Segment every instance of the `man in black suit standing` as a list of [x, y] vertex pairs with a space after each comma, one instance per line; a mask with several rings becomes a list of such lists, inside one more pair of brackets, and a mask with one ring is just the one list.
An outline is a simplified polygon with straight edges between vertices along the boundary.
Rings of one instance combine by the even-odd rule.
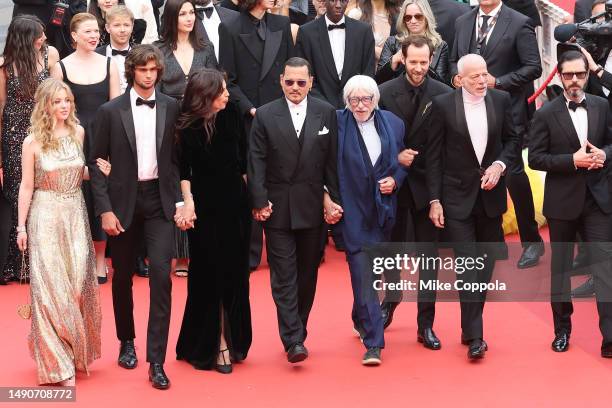
[[[486, 63], [480, 55], [468, 54], [458, 61], [458, 75], [461, 87], [451, 94], [439, 95], [433, 98], [428, 125], [429, 132], [427, 150], [426, 176], [430, 197], [430, 218], [436, 227], [445, 229], [446, 238], [454, 248], [455, 257], [472, 258], [476, 263], [479, 258], [482, 266], [468, 269], [461, 274], [457, 269], [457, 279], [472, 283], [490, 283], [496, 257], [486, 255], [496, 250], [494, 243], [502, 240], [502, 216], [507, 208], [504, 172], [516, 158], [518, 138], [512, 116], [510, 96], [506, 92], [495, 89], [487, 89], [488, 73]], [[473, 359], [483, 358], [488, 346], [483, 339], [483, 310], [487, 291], [460, 290], [462, 343], [469, 345], [468, 358]]]
[[[533, 26], [529, 23], [529, 18], [501, 3], [501, 0], [479, 0], [479, 7], [457, 19], [455, 40], [450, 57], [452, 77], [457, 73], [457, 61], [463, 56], [470, 53], [480, 54], [486, 60], [489, 74], [488, 81], [489, 88], [508, 91], [511, 95], [513, 115], [521, 141], [517, 144], [516, 161], [508, 163], [507, 180], [508, 189], [514, 204], [521, 241], [523, 245], [523, 252], [517, 264], [517, 268], [527, 268], [535, 266], [544, 252], [544, 248], [535, 217], [535, 212], [531, 187], [521, 158], [522, 140], [527, 130], [530, 108], [527, 103], [527, 99], [533, 92], [533, 81], [541, 75], [542, 71], [538, 46]], [[454, 86], [458, 86], [457, 82], [453, 81]]]
[[375, 70], [375, 44], [372, 29], [368, 24], [346, 17], [344, 13], [348, 4], [348, 0], [325, 0], [326, 8], [325, 16], [310, 22], [301, 27], [298, 33], [296, 44], [297, 55], [309, 61], [314, 69], [314, 83], [312, 95], [328, 102], [338, 109], [344, 108], [342, 93], [344, 86], [349, 79], [355, 75], [367, 75], [373, 77]]
[[276, 305], [280, 336], [289, 362], [294, 363], [304, 360], [309, 355], [304, 345], [307, 333], [307, 322], [314, 299], [320, 255], [320, 241], [324, 207], [324, 192], [326, 187], [333, 202], [326, 201], [325, 212], [329, 215], [341, 213], [336, 164], [337, 158], [337, 122], [335, 109], [326, 102], [307, 96], [313, 80], [310, 64], [302, 58], [295, 57], [288, 60], [280, 77], [284, 96], [259, 108], [254, 120], [250, 137], [248, 170], [249, 190], [253, 200], [253, 216], [258, 221], [264, 222], [268, 260], [270, 266], [272, 293]]
[[537, 7], [534, 0], [503, 0], [503, 3], [514, 10], [528, 17], [529, 17], [532, 27], [541, 26], [541, 18]]
[[[134, 343], [135, 334], [133, 311], [132, 279], [137, 251], [143, 231], [150, 262], [150, 303], [147, 336], [147, 360], [150, 364], [149, 378], [154, 388], [167, 389], [171, 384], [163, 369], [165, 359], [170, 320], [171, 294], [170, 264], [173, 255], [174, 237], [174, 218], [181, 215], [182, 198], [179, 189], [178, 157], [174, 137], [174, 127], [179, 111], [177, 101], [156, 91], [155, 86], [163, 74], [163, 57], [158, 49], [151, 45], [136, 45], [130, 52], [126, 60], [126, 77], [131, 90], [99, 107], [96, 117], [88, 165], [90, 169], [96, 216], [101, 216], [103, 230], [109, 235], [114, 274], [112, 284], [113, 303], [117, 335], [121, 343], [118, 363], [122, 368], [134, 369], [138, 363]], [[109, 157], [113, 173], [106, 179], [96, 166], [96, 157]]]
[[599, 315], [599, 325], [603, 338], [601, 349], [601, 357], [612, 358], [612, 275], [610, 271], [612, 224], [610, 217], [612, 206], [607, 177], [609, 158], [612, 157], [612, 118], [607, 101], [601, 97], [585, 94], [583, 90], [588, 77], [588, 61], [580, 51], [568, 51], [559, 58], [557, 68], [565, 92], [536, 112], [530, 132], [529, 155], [529, 165], [536, 170], [546, 171], [543, 212], [548, 221], [552, 251], [551, 274], [551, 304], [553, 313], [555, 336], [551, 346], [555, 352], [564, 352], [568, 349], [572, 326], [571, 317], [573, 310], [570, 294], [570, 274], [576, 233], [580, 232], [581, 237], [588, 247]]
[[435, 17], [437, 26], [436, 29], [443, 39], [449, 46], [454, 43], [455, 29], [455, 23], [457, 18], [471, 11], [469, 6], [456, 0], [428, 0]]
[[219, 61], [219, 49], [220, 45], [219, 32], [219, 27], [222, 22], [230, 23], [231, 20], [236, 19], [239, 15], [239, 13], [226, 7], [222, 7], [219, 5], [214, 5], [212, 0], [197, 0], [195, 9], [197, 17], [202, 24], [202, 29], [197, 31], [205, 42], [210, 42], [213, 46], [216, 60]]
[[[394, 113], [404, 121], [406, 132], [404, 138], [405, 149], [400, 153], [399, 160], [402, 165], [409, 168], [408, 176], [398, 192], [398, 206], [395, 224], [391, 236], [393, 242], [418, 242], [417, 247], [429, 255], [435, 256], [437, 252], [433, 244], [438, 240], [438, 232], [429, 218], [429, 196], [426, 183], [426, 159], [427, 133], [425, 126], [429, 118], [432, 97], [453, 91], [450, 87], [427, 76], [434, 51], [432, 41], [423, 36], [409, 36], [402, 45], [403, 64], [406, 68], [406, 74], [379, 85], [380, 95], [379, 107]], [[432, 330], [435, 312], [435, 291], [419, 291], [418, 313], [417, 318], [418, 325], [417, 338], [428, 348], [436, 350], [441, 347], [440, 342]], [[400, 299], [391, 296], [383, 301], [381, 306], [385, 328], [391, 323], [394, 311]], [[437, 269], [422, 268], [419, 273], [421, 280], [428, 281], [437, 277]], [[385, 275], [386, 281], [399, 281], [399, 273]]]
[[[219, 64], [227, 72], [230, 97], [237, 105], [244, 121], [247, 134], [249, 134], [252, 121], [258, 107], [279, 98], [283, 94], [279, 81], [284, 62], [293, 55], [293, 44], [288, 17], [267, 13], [274, 5], [274, 0], [239, 0], [242, 10], [237, 18], [227, 22], [222, 22], [219, 28]], [[254, 271], [260, 263], [263, 243], [262, 227], [260, 223], [255, 222], [252, 226], [249, 268]]]

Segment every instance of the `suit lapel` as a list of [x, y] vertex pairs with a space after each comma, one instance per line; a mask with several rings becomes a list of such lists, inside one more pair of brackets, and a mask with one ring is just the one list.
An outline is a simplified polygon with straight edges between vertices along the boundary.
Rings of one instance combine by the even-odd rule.
[[360, 52], [360, 49], [356, 49], [364, 44], [356, 44], [356, 42], [352, 40], [351, 36], [352, 36], [354, 29], [354, 21], [351, 21], [351, 19], [345, 17], [345, 47], [343, 68], [341, 78], [341, 83], [343, 87], [349, 79], [348, 70], [351, 67], [355, 66], [354, 60]]
[[[571, 146], [576, 150], [580, 149], [580, 141], [570, 115], [568, 109], [566, 105], [564, 96], [560, 96], [552, 103], [556, 103], [555, 110], [559, 113], [556, 115], [554, 115], [560, 126], [564, 130], [563, 134], [564, 133], [568, 140]], [[590, 120], [589, 122], [589, 129], [590, 127]]]
[[507, 13], [506, 6], [502, 5], [502, 7], [500, 10], [499, 15], [488, 40], [484, 48], [483, 58], [487, 59], [487, 57], [491, 55], [496, 47], [503, 37], [511, 22], [511, 17]]
[[482, 163], [485, 164], [493, 161], [494, 160], [489, 158], [493, 151], [495, 144], [494, 140], [498, 134], [500, 138], [504, 135], [499, 134], [497, 127], [497, 122], [496, 111], [493, 99], [489, 92], [485, 97], [485, 101], [487, 121], [487, 143], [483, 157]]
[[476, 40], [471, 37], [474, 36], [476, 21], [477, 14], [478, 12], [478, 8], [476, 8], [471, 12], [472, 14], [465, 22], [468, 28], [458, 31], [459, 37], [458, 41], [459, 51], [458, 55], [465, 55], [470, 53], [470, 44]]
[[426, 81], [423, 86], [422, 94], [420, 104], [416, 112], [416, 115], [410, 129], [410, 138], [412, 138], [423, 123], [427, 113], [428, 113], [428, 103], [432, 100], [429, 96], [428, 87], [430, 79], [426, 79]]
[[262, 61], [260, 56], [255, 54], [254, 50], [258, 49], [257, 45], [259, 40], [255, 27], [251, 22], [248, 16], [244, 13], [240, 13], [241, 25], [241, 32], [239, 36], [241, 40], [253, 58], [257, 60], [261, 64]]
[[284, 98], [279, 100], [278, 110], [276, 108], [275, 114], [277, 118], [277, 124], [280, 135], [292, 152], [299, 155], [300, 148], [299, 145], [299, 141], [297, 137], [286, 100]]
[[264, 79], [267, 74], [272, 66], [282, 42], [283, 33], [282, 28], [276, 31], [272, 31], [272, 27], [268, 24], [266, 24], [266, 40], [264, 43], [264, 49], [262, 62], [262, 66], [260, 76], [260, 81]]
[[592, 99], [587, 96], [587, 111], [588, 135], [587, 139], [595, 146], [599, 147], [600, 142], [597, 140], [595, 140], [596, 136], [597, 124], [599, 120], [599, 112], [595, 108], [594, 104], [591, 103]]
[[[318, 32], [319, 40], [318, 44], [321, 46], [321, 51], [323, 59], [327, 68], [334, 79], [338, 82], [340, 82], [336, 68], [330, 43], [329, 36], [326, 23], [325, 18], [319, 18], [316, 22], [318, 25]], [[345, 52], [345, 59], [346, 57], [346, 50]], [[346, 49], [346, 43], [345, 45], [345, 51]]]
[[167, 105], [164, 99], [159, 98], [159, 93], [156, 98], [156, 147], [157, 157], [159, 157], [160, 151], [163, 141], [164, 133], [165, 135], [166, 115]]
[[477, 166], [479, 165], [478, 161], [471, 138], [467, 124], [463, 100], [462, 95], [462, 89], [460, 88], [455, 91], [455, 106], [456, 114], [457, 132], [458, 132], [465, 137], [467, 144], [469, 153], [472, 157]]
[[120, 109], [120, 115], [123, 126], [135, 160], [137, 160], [137, 154], [134, 121], [131, 106], [130, 95], [129, 88], [121, 97], [125, 99], [122, 102], [122, 106]]
[[321, 113], [316, 111], [311, 98], [308, 98], [307, 110], [303, 128], [299, 138], [302, 139], [302, 146], [300, 154], [300, 158], [297, 169], [299, 168], [299, 164], [303, 162], [303, 159], [309, 157], [314, 142], [318, 136], [318, 132], [320, 128], [321, 118]]

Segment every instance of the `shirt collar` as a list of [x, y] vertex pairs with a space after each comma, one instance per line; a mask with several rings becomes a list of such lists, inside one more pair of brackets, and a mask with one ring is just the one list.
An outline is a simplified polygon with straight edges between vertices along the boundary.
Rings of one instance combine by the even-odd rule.
[[464, 103], [466, 103], [472, 105], [476, 105], [484, 102], [484, 96], [476, 96], [470, 93], [464, 88], [462, 86], [462, 94]]
[[373, 126], [376, 110], [375, 108], [372, 112], [371, 116], [365, 121], [363, 122], [356, 121], [359, 126], [366, 126], [372, 124]]
[[326, 14], [325, 17], [326, 26], [334, 25], [345, 24], [345, 18], [343, 15], [342, 18], [336, 23], [332, 22], [327, 16]]
[[293, 102], [286, 98], [285, 98], [288, 104], [288, 107], [291, 109], [305, 109], [307, 106], [307, 100], [308, 98], [306, 97], [298, 104], [293, 103]]
[[478, 15], [481, 16], [487, 15], [492, 17], [497, 15], [503, 4], [503, 2], [499, 2], [501, 3], [494, 9], [490, 12], [488, 13], [484, 13], [479, 7], [479, 10]]
[[131, 88], [130, 89], [130, 97], [132, 104], [135, 104], [135, 102], [139, 97], [146, 100], [155, 100], [156, 98], [156, 94], [155, 89], [152, 94], [148, 99], [143, 98], [137, 93], [133, 87]]
[[[564, 92], [563, 94], [565, 101], [566, 106], [569, 108], [569, 104], [570, 100]], [[583, 94], [582, 98], [577, 102], [580, 103], [586, 99], [586, 94]]]
[[419, 86], [415, 86], [410, 82], [406, 76], [405, 74], [404, 77], [405, 81], [404, 81], [407, 90], [414, 90], [421, 91], [425, 88], [428, 78], [428, 76], [425, 76], [424, 80]]
[[127, 45], [127, 46], [123, 48], [114, 48], [112, 45], [112, 43], [109, 43], [107, 47], [109, 47], [106, 49], [110, 50], [114, 49], [119, 51], [130, 50], [131, 47], [130, 46], [129, 41]]

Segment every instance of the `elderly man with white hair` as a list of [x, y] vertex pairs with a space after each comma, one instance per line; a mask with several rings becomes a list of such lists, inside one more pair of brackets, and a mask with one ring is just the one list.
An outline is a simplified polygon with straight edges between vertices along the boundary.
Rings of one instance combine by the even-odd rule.
[[[467, 54], [458, 61], [458, 75], [461, 86], [454, 93], [437, 96], [432, 99], [427, 151], [426, 177], [430, 196], [430, 218], [436, 227], [445, 229], [445, 238], [452, 244], [456, 257], [484, 259], [484, 267], [468, 269], [457, 278], [467, 283], [488, 283], [491, 279], [495, 262], [495, 242], [503, 241], [502, 216], [507, 207], [506, 188], [504, 177], [506, 168], [516, 159], [518, 136], [512, 118], [510, 95], [504, 91], [487, 88], [488, 73], [486, 61], [477, 54]], [[483, 322], [482, 315], [487, 292], [473, 292], [459, 291], [461, 310], [462, 343], [469, 345], [468, 359], [483, 358], [488, 347], [483, 338]]]
[[398, 154], [403, 148], [404, 125], [402, 120], [394, 114], [377, 108], [380, 95], [376, 82], [369, 76], [357, 75], [349, 79], [342, 92], [347, 109], [337, 111], [338, 127], [338, 159], [337, 163], [339, 186], [343, 209], [343, 216], [339, 224], [345, 241], [347, 261], [349, 265], [354, 299], [352, 316], [355, 329], [358, 331], [367, 350], [361, 362], [365, 365], [379, 365], [381, 361], [381, 350], [384, 346], [384, 333], [382, 315], [373, 285], [372, 264], [363, 248], [382, 242], [389, 241], [391, 229], [394, 223], [396, 207], [396, 193], [406, 175], [404, 168], [398, 163]]

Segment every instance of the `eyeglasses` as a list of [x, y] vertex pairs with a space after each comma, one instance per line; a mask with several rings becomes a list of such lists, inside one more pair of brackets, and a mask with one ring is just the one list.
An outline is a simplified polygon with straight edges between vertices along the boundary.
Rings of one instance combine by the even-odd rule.
[[585, 79], [587, 75], [587, 71], [581, 71], [579, 72], [567, 72], [561, 73], [561, 75], [563, 79], [568, 81], [573, 79], [575, 75], [577, 79], [581, 80]]
[[284, 84], [289, 87], [291, 87], [296, 83], [301, 88], [302, 88], [306, 87], [307, 83], [307, 81], [305, 80], [284, 80]]
[[373, 101], [374, 97], [372, 96], [365, 96], [359, 97], [353, 96], [355, 97], [349, 97], [348, 100], [349, 104], [354, 107], [358, 106], [360, 102], [364, 104], [362, 105], [369, 106]]
[[420, 22], [424, 20], [424, 16], [423, 14], [419, 14], [411, 15], [405, 14], [404, 17], [404, 22], [409, 22], [413, 19], [418, 22]]

